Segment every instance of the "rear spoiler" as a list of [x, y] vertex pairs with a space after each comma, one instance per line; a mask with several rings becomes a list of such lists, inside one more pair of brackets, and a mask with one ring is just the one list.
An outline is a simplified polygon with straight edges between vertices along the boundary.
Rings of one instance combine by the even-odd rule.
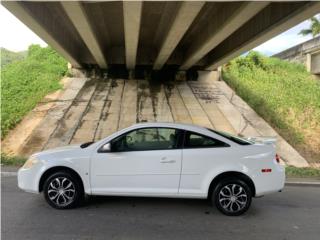
[[249, 141], [260, 144], [270, 145], [274, 145], [275, 147], [277, 140], [277, 138], [275, 137], [247, 137], [249, 138], [244, 138], [247, 139]]

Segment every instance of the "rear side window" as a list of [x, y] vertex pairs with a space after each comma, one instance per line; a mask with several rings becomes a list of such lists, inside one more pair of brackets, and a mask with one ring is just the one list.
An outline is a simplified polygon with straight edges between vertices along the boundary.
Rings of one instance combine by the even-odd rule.
[[185, 136], [184, 147], [187, 148], [202, 148], [221, 147], [229, 147], [229, 145], [221, 141], [210, 137], [195, 133], [191, 132], [186, 132]]
[[219, 135], [228, 139], [229, 140], [241, 145], [250, 145], [253, 143], [249, 141], [233, 135], [223, 132], [213, 130], [208, 128], [208, 130]]

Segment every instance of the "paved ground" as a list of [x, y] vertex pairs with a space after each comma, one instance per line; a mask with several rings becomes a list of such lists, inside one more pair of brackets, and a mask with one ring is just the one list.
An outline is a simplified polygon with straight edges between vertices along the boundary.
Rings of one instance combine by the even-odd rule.
[[209, 207], [207, 200], [140, 198], [110, 197], [96, 197], [89, 200], [85, 206], [77, 209], [64, 211], [54, 210], [46, 204], [42, 196], [22, 192], [16, 187], [16, 177], [2, 177], [2, 239], [30, 239], [34, 240], [57, 239], [170, 239], [244, 239], [248, 240], [265, 239], [286, 239], [290, 240], [299, 239], [319, 239], [320, 231], [320, 187], [286, 187], [283, 192], [267, 196], [254, 200], [251, 208], [245, 216], [237, 217], [228, 217], [221, 215], [216, 209]]

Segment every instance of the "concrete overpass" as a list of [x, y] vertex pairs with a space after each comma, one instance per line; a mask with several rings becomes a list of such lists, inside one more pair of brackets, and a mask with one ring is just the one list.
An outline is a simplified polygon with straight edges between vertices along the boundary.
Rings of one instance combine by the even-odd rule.
[[313, 74], [320, 76], [320, 36], [319, 36], [312, 39], [285, 50], [272, 56], [272, 57], [276, 57], [282, 59], [294, 62], [300, 63], [306, 66], [306, 69]]
[[82, 2], [74, 1], [70, 2], [60, 1], [1, 1], [4, 6], [45, 41], [54, 48], [71, 63], [74, 67], [78, 68], [96, 65], [102, 69], [106, 69], [114, 65], [122, 65], [132, 70], [139, 66], [147, 66], [157, 71], [171, 65], [181, 70], [196, 69], [212, 70], [244, 52], [249, 50], [306, 19], [320, 12], [320, 2], [297, 1], [291, 2], [239, 2], [187, 1], [183, 2], [169, 1], [138, 1], [134, 2], [110, 1], [86, 1]]

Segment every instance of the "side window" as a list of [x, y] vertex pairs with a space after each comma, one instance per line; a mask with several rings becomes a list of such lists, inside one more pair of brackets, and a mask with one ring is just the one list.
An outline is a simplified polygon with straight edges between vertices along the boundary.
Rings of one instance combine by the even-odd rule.
[[125, 151], [138, 151], [153, 150], [172, 149], [176, 148], [177, 144], [177, 138], [178, 134], [176, 129], [164, 128], [144, 128], [142, 129], [138, 129], [123, 135], [115, 139], [111, 143], [112, 147], [112, 151], [118, 151], [116, 152]]
[[219, 140], [209, 137], [195, 133], [191, 132], [186, 132], [185, 136], [185, 140], [184, 147], [187, 148], [202, 148], [221, 147], [228, 147], [229, 145]]

